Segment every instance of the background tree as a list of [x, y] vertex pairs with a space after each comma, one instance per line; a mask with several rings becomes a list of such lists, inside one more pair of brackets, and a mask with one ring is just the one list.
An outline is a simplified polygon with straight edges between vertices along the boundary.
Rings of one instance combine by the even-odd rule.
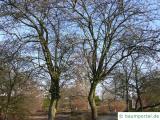
[[[152, 83], [153, 78], [155, 81], [157, 78], [156, 74], [155, 77], [152, 78], [151, 76], [152, 72], [150, 74], [150, 70], [152, 71], [153, 69], [153, 71], [155, 70], [150, 67], [152, 66], [149, 66], [149, 69], [146, 64], [149, 64], [148, 62], [146, 63], [146, 61], [141, 58], [136, 58], [134, 62], [134, 63], [133, 80], [131, 84], [132, 88], [133, 88], [133, 92], [137, 93], [136, 94], [136, 98], [135, 109], [137, 111], [144, 111], [144, 108], [147, 108], [145, 101], [147, 101], [145, 97], [144, 98], [145, 94], [150, 94], [147, 92], [149, 88], [151, 87], [152, 87], [153, 87], [152, 92], [153, 94], [154, 88], [159, 89], [155, 86], [154, 86], [154, 82]], [[154, 102], [152, 104], [155, 104], [158, 106], [158, 101]], [[150, 105], [147, 106], [152, 106], [151, 103]], [[148, 83], [148, 85], [150, 84], [150, 86], [147, 86]], [[155, 93], [156, 95], [156, 91], [155, 89]], [[149, 80], [151, 82], [149, 83]], [[149, 77], [148, 75], [149, 73]], [[154, 72], [153, 73], [154, 75]], [[158, 85], [158, 82], [157, 83]]]
[[[40, 108], [41, 100], [42, 99], [40, 93], [41, 95], [40, 89], [37, 82], [34, 78], [34, 74], [33, 69], [28, 68], [32, 68], [32, 64], [31, 64], [29, 59], [21, 56], [20, 54], [21, 48], [15, 43], [9, 42], [9, 40], [7, 44], [0, 45], [1, 54], [0, 55], [0, 104], [0, 113], [1, 113], [4, 120], [19, 119], [27, 119], [28, 115], [32, 113], [35, 109]], [[25, 105], [28, 104], [27, 106]]]
[[142, 88], [143, 94], [142, 92], [143, 104], [144, 102], [143, 110], [146, 111], [146, 110], [149, 111], [160, 111], [160, 104], [158, 92], [160, 88], [159, 87], [159, 71], [155, 70], [149, 72], [147, 72], [149, 73], [142, 78], [143, 80], [144, 78], [144, 82], [145, 81], [143, 86]]

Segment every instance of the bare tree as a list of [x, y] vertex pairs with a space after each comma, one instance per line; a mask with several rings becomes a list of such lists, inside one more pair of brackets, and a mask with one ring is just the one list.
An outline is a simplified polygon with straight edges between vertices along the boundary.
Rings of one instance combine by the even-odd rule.
[[[152, 111], [159, 111], [160, 102], [159, 100], [159, 96], [157, 94], [157, 90], [158, 92], [160, 88], [159, 87], [159, 70], [156, 70], [152, 69], [152, 71], [146, 72], [148, 73], [144, 75], [143, 78], [140, 78], [144, 80], [144, 83], [141, 90], [142, 92], [143, 104], [143, 108], [139, 107], [137, 110], [137, 111], [149, 109], [147, 110]], [[156, 108], [157, 106], [157, 110]]]
[[[39, 52], [37, 53], [30, 54], [31, 58], [39, 59], [34, 63], [40, 66], [49, 75], [50, 81], [50, 87], [49, 91], [51, 96], [48, 116], [48, 120], [54, 120], [56, 114], [58, 101], [60, 98], [60, 79], [63, 79], [64, 72], [68, 70], [73, 63], [71, 61], [76, 55], [71, 53], [74, 51], [75, 41], [80, 41], [79, 48], [77, 51], [81, 51], [82, 62], [85, 67], [86, 74], [90, 82], [90, 89], [88, 97], [88, 100], [91, 107], [92, 115], [93, 120], [97, 120], [97, 112], [95, 100], [95, 93], [97, 85], [107, 79], [107, 78], [117, 66], [120, 63], [131, 55], [139, 53], [151, 53], [151, 51], [159, 51], [158, 47], [159, 41], [159, 30], [155, 29], [150, 22], [154, 20], [153, 11], [146, 9], [150, 7], [142, 2], [138, 2], [129, 0], [104, 0], [106, 1], [98, 0], [69, 0], [65, 1], [49, 0], [30, 1], [22, 0], [23, 1], [15, 0], [4, 0], [0, 2], [1, 8], [1, 20], [4, 24], [0, 28], [6, 33], [19, 40], [18, 42], [22, 45], [28, 43], [27, 45], [31, 46]], [[80, 35], [79, 39], [72, 34], [72, 32]], [[27, 49], [30, 52], [34, 52], [31, 50]]]
[[[74, 38], [70, 35], [63, 35], [63, 33], [60, 29], [64, 28], [65, 22], [62, 23], [61, 21], [65, 21], [65, 17], [63, 13], [59, 8], [63, 8], [63, 1], [54, 1], [50, 0], [44, 1], [43, 0], [39, 1], [25, 1], [6, 0], [1, 2], [1, 6], [6, 8], [2, 12], [4, 16], [4, 19], [8, 19], [12, 24], [17, 25], [18, 25], [18, 28], [14, 27], [17, 31], [12, 32], [12, 34], [17, 36], [20, 34], [22, 38], [23, 38], [21, 42], [29, 43], [33, 46], [39, 44], [42, 51], [46, 65], [47, 71], [49, 74], [51, 80], [50, 85], [50, 90], [49, 90], [51, 97], [48, 116], [48, 120], [54, 120], [55, 118], [57, 107], [58, 101], [60, 97], [60, 78], [63, 72], [65, 72], [70, 64], [69, 65], [70, 56], [73, 50], [73, 46]], [[42, 59], [41, 59], [39, 63], [42, 64]], [[16, 29], [21, 29], [21, 31], [19, 31]], [[22, 30], [22, 29], [27, 29], [23, 31]], [[33, 55], [38, 56], [37, 54], [32, 55], [35, 56]]]
[[[105, 1], [98, 0], [94, 1], [88, 1], [80, 0], [76, 2], [76, 4], [72, 1], [68, 1], [68, 5], [72, 8], [71, 15], [72, 19], [76, 22], [83, 33], [82, 37], [83, 41], [82, 50], [83, 48], [83, 57], [86, 59], [87, 63], [86, 67], [88, 68], [88, 77], [90, 80], [90, 90], [88, 98], [92, 113], [92, 120], [97, 120], [97, 113], [95, 101], [95, 91], [98, 84], [106, 79], [106, 78], [121, 61], [131, 55], [141, 50], [145, 50], [149, 47], [144, 45], [151, 45], [146, 41], [150, 41], [153, 36], [149, 35], [147, 31], [150, 31], [143, 25], [147, 25], [145, 20], [146, 16], [145, 8], [144, 10], [139, 2], [139, 4], [134, 1], [127, 0], [125, 1], [118, 1], [117, 5], [117, 0]], [[140, 19], [142, 15], [144, 19]], [[146, 33], [148, 35], [146, 38]]]
[[[39, 103], [40, 98], [39, 100], [40, 89], [36, 86], [38, 85], [36, 81], [34, 80], [33, 79], [34, 73], [32, 67], [33, 67], [29, 59], [20, 55], [21, 51], [20, 47], [13, 43], [8, 41], [7, 45], [6, 43], [0, 45], [1, 54], [0, 55], [0, 64], [1, 62], [0, 69], [0, 112], [4, 116], [2, 116], [4, 120], [8, 120], [17, 118], [24, 119], [29, 115], [32, 110], [34, 110], [37, 105], [41, 105]], [[26, 107], [27, 102], [31, 102], [31, 104]], [[28, 107], [31, 105], [33, 107]]]
[[120, 91], [120, 94], [122, 93], [122, 95], [119, 96], [123, 96], [121, 97], [124, 98], [126, 103], [126, 107], [125, 111], [129, 111], [130, 109], [129, 99], [130, 101], [131, 99], [131, 94], [130, 96], [131, 89], [130, 82], [132, 78], [133, 70], [133, 62], [134, 62], [133, 60], [128, 58], [129, 59], [126, 59], [123, 61], [122, 62], [119, 69], [120, 75], [120, 76], [116, 78], [120, 81], [121, 81], [121, 82], [118, 88], [118, 91]]

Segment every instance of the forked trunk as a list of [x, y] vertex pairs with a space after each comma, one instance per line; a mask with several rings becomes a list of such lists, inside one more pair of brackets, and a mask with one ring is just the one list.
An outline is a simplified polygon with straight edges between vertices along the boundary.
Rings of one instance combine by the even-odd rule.
[[139, 106], [140, 106], [138, 110], [139, 111], [143, 112], [143, 105], [142, 100], [140, 94], [138, 98], [139, 100]]
[[139, 95], [136, 101], [136, 105], [135, 109], [136, 111], [140, 111], [143, 112], [143, 105], [142, 100], [140, 96]]
[[91, 87], [89, 94], [88, 99], [90, 106], [91, 110], [92, 120], [97, 120], [98, 115], [97, 112], [95, 100], [95, 87]]

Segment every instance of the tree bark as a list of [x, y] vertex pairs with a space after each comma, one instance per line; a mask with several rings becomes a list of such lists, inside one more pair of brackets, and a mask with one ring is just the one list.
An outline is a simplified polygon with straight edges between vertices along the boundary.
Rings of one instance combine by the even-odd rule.
[[8, 96], [7, 101], [5, 111], [4, 116], [4, 120], [8, 120], [8, 110], [10, 102], [11, 96], [11, 91], [10, 90], [8, 94], [7, 98]]
[[[137, 110], [140, 110], [142, 113], [143, 109], [143, 102], [142, 101], [140, 88], [138, 84], [138, 79], [139, 81], [138, 76], [138, 68], [136, 62], [135, 65], [135, 76], [136, 84], [136, 88], [137, 98], [138, 96], [136, 103], [136, 111]], [[138, 104], [139, 102], [139, 107], [140, 105], [139, 109], [137, 109], [138, 108]]]
[[56, 99], [51, 98], [50, 104], [49, 107], [48, 116], [48, 120], [55, 120], [57, 109], [57, 104], [58, 100]]
[[[143, 103], [140, 95], [138, 95], [138, 98], [136, 102], [136, 111], [140, 111], [143, 112]], [[138, 104], [139, 102], [139, 106], [138, 108]]]
[[129, 93], [128, 88], [128, 79], [126, 79], [126, 110], [124, 111], [128, 112], [129, 110], [129, 98], [128, 93], [129, 95], [128, 91]]
[[56, 76], [56, 74], [54, 75], [58, 78], [54, 79], [51, 79], [51, 84], [49, 92], [51, 93], [51, 98], [49, 107], [48, 116], [48, 120], [55, 120], [57, 110], [59, 98], [60, 98], [59, 87], [59, 76]]
[[12, 85], [11, 80], [10, 78], [10, 85], [8, 86], [10, 86], [7, 96], [7, 101], [4, 115], [4, 120], [8, 120], [8, 110], [10, 105], [11, 99], [11, 94], [13, 89], [14, 83]]
[[95, 100], [95, 86], [91, 85], [90, 91], [89, 94], [88, 99], [90, 106], [91, 110], [92, 120], [97, 120], [98, 115], [97, 112]]

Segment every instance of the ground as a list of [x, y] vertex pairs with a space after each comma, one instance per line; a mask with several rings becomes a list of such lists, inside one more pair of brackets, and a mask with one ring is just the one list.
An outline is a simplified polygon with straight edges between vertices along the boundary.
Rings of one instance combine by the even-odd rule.
[[[78, 120], [76, 119], [81, 120], [89, 120], [86, 116], [85, 118], [86, 114], [87, 113], [83, 113], [83, 114], [72, 115], [72, 116], [69, 114], [57, 114], [57, 116], [56, 120]], [[40, 111], [35, 114], [31, 116], [30, 115], [30, 120], [47, 120], [47, 113], [41, 112]], [[99, 115], [98, 120], [117, 120], [117, 115], [115, 114], [108, 114], [104, 115]]]

